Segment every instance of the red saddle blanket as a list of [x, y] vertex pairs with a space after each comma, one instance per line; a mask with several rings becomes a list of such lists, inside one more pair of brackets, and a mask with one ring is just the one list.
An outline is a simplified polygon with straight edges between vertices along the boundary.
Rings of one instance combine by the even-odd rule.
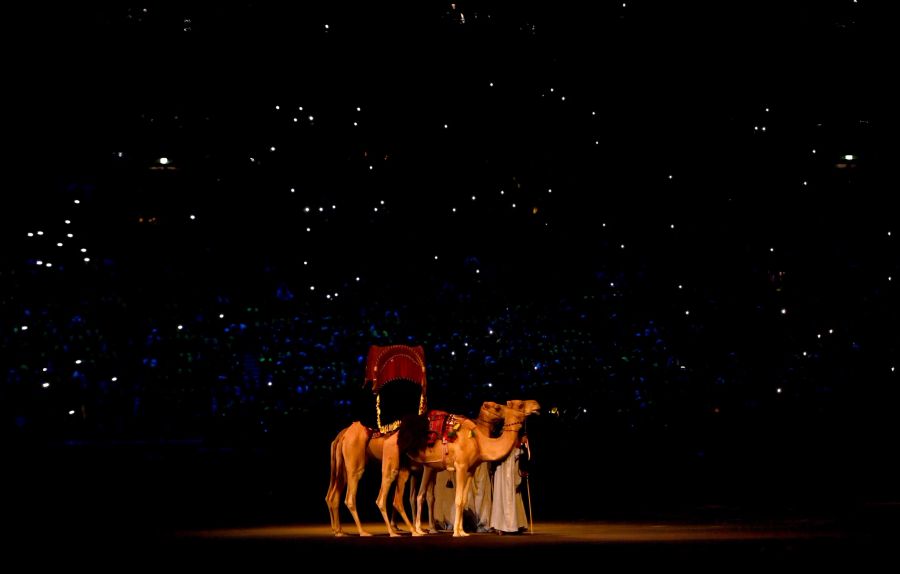
[[442, 411], [436, 410], [432, 410], [427, 413], [428, 421], [428, 431], [427, 444], [430, 448], [440, 439], [447, 442], [453, 442], [456, 438], [460, 423], [456, 419], [455, 415]]

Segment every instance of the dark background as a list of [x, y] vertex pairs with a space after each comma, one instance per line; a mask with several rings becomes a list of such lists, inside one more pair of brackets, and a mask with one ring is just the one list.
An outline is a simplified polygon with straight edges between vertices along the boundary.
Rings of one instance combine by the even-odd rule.
[[[474, 416], [481, 400], [538, 399], [544, 412], [528, 424], [535, 456], [532, 485], [536, 518], [595, 518], [707, 507], [806, 512], [842, 511], [872, 502], [896, 500], [898, 478], [891, 461], [897, 431], [897, 231], [884, 110], [889, 51], [883, 16], [866, 2], [627, 2], [594, 3], [420, 3], [416, 6], [258, 3], [100, 4], [49, 9], [11, 18], [10, 138], [0, 257], [0, 416], [10, 459], [8, 497], [29, 518], [161, 526], [326, 519], [328, 444], [340, 428], [371, 413], [371, 397], [360, 389], [369, 345], [424, 345], [431, 406]], [[359, 498], [364, 520], [376, 520], [377, 471], [370, 467]]]

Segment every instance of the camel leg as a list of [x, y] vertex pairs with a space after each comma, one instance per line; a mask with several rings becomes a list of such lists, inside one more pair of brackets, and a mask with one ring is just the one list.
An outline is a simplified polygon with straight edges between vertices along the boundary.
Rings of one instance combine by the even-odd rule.
[[328, 492], [325, 499], [330, 515], [332, 529], [335, 536], [344, 536], [340, 523], [339, 507], [340, 501], [340, 494], [346, 486], [346, 472], [344, 465], [341, 447], [343, 432], [332, 442], [331, 449], [331, 478]]
[[428, 528], [430, 532], [436, 533], [437, 529], [435, 525], [435, 519], [434, 514], [436, 506], [435, 491], [435, 487], [437, 475], [437, 471], [433, 471], [429, 481], [427, 485], [426, 496], [428, 507]]
[[[399, 513], [407, 528], [414, 533], [414, 529], [406, 513], [403, 496], [405, 491], [405, 486], [411, 477], [410, 469], [401, 468], [398, 473], [397, 484], [395, 492], [393, 507], [394, 507], [394, 514]], [[394, 524], [396, 525], [396, 520]]]
[[[422, 478], [418, 493], [416, 497], [414, 506], [416, 511], [415, 518], [415, 523], [413, 531], [413, 536], [420, 536], [425, 534], [421, 527], [422, 506], [427, 492], [428, 486], [432, 480], [432, 477], [434, 470], [426, 465], [423, 470]], [[429, 512], [431, 515], [431, 507], [430, 505]]]
[[455, 508], [456, 508], [453, 537], [470, 536], [463, 530], [463, 513], [468, 491], [469, 482], [471, 475], [465, 465], [457, 461], [456, 466]]
[[371, 536], [371, 534], [363, 529], [358, 513], [356, 505], [357, 491], [358, 484], [364, 472], [364, 467], [348, 473], [348, 483], [345, 504], [349, 510], [357, 526], [360, 536]]
[[[386, 502], [391, 487], [399, 473], [399, 451], [396, 439], [396, 434], [385, 441], [383, 446], [382, 461], [382, 481], [376, 504], [382, 515], [388, 530], [390, 537], [400, 536], [396, 531], [391, 524], [387, 513]], [[404, 511], [403, 516], [407, 523], [409, 523]]]

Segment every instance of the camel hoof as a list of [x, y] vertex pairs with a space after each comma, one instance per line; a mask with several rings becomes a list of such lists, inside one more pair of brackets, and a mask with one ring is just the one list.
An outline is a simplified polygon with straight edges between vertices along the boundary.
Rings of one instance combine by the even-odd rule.
[[336, 537], [344, 537], [348, 536], [345, 532], [341, 531], [337, 532], [335, 532], [334, 535]]
[[392, 532], [388, 535], [391, 537], [401, 537], [401, 534], [400, 534], [396, 532]]
[[417, 537], [422, 536], [426, 536], [426, 532], [420, 530], [418, 531], [414, 531], [412, 534], [412, 536]]
[[360, 537], [369, 537], [374, 536], [370, 533], [365, 531], [360, 531]]

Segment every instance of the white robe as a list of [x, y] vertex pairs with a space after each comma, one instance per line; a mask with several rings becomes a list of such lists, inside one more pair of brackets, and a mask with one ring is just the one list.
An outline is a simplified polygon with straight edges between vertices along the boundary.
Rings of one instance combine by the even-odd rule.
[[[482, 463], [477, 466], [470, 488], [467, 493], [464, 511], [471, 511], [476, 518], [478, 531], [487, 531], [491, 519], [492, 500], [489, 467], [489, 463]], [[441, 471], [436, 474], [436, 480], [434, 492], [435, 498], [434, 520], [436, 528], [440, 530], [452, 530], [455, 518], [455, 492], [456, 472]], [[454, 488], [447, 488], [448, 479], [454, 483]]]
[[517, 487], [521, 484], [522, 478], [519, 473], [519, 467], [518, 458], [521, 452], [519, 448], [514, 448], [510, 453], [494, 471], [490, 527], [499, 531], [510, 532], [518, 532], [520, 528], [527, 527], [526, 513], [521, 492], [517, 491]]

